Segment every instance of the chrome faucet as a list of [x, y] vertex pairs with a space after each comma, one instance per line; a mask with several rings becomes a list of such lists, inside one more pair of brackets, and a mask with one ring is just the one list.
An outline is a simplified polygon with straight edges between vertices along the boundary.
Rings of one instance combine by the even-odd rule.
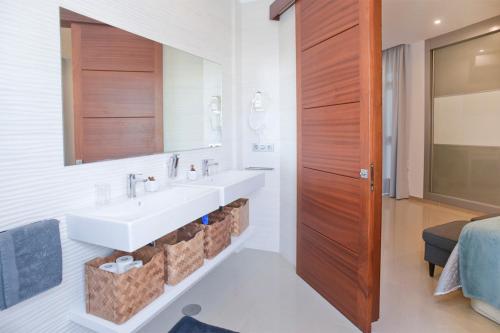
[[213, 159], [203, 159], [202, 162], [202, 175], [205, 176], [209, 176], [210, 174], [210, 167], [219, 165], [220, 164]]
[[142, 174], [140, 173], [130, 173], [132, 174], [128, 174], [127, 183], [127, 194], [128, 198], [136, 198], [137, 194], [136, 193], [136, 187], [137, 183], [143, 183], [147, 182], [147, 178], [141, 178]]
[[169, 157], [168, 168], [168, 178], [172, 179], [177, 177], [178, 163], [179, 163], [180, 155], [178, 154], [172, 154], [170, 158]]

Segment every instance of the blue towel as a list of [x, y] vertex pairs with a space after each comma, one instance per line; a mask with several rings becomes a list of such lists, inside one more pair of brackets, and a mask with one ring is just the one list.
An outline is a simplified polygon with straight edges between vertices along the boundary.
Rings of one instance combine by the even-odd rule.
[[59, 226], [59, 220], [44, 220], [6, 231], [0, 233], [0, 310], [10, 307], [20, 302], [58, 285], [62, 282], [62, 256]]
[[203, 323], [189, 316], [184, 316], [168, 333], [238, 333], [236, 332]]
[[459, 262], [460, 280], [462, 285], [464, 296], [481, 300], [500, 309], [500, 217], [496, 217], [488, 219], [477, 221], [467, 224], [463, 229], [460, 235], [459, 246]]

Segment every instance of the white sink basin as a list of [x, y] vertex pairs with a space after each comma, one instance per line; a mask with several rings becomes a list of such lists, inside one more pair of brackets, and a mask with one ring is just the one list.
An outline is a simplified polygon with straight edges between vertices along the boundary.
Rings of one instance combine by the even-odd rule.
[[123, 251], [131, 252], [192, 221], [219, 208], [219, 194], [217, 190], [209, 187], [174, 187], [150, 194], [145, 194], [135, 199], [129, 199], [98, 208], [92, 208], [67, 214], [68, 235], [72, 239]]
[[175, 184], [181, 186], [203, 188], [211, 188], [219, 190], [219, 200], [220, 206], [224, 206], [240, 198], [247, 196], [265, 185], [265, 175], [263, 172], [242, 170], [229, 170], [194, 181], [188, 181]]

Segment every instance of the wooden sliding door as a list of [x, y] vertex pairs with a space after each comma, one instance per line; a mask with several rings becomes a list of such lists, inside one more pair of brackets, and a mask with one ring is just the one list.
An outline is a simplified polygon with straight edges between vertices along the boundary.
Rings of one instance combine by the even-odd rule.
[[298, 196], [297, 273], [364, 332], [370, 332], [372, 322], [378, 319], [379, 307], [381, 183], [381, 0], [297, 0], [296, 4], [298, 105]]
[[163, 152], [163, 88], [162, 45], [147, 39], [107, 25], [78, 23], [71, 23], [72, 45], [73, 87], [75, 124], [75, 150], [76, 160], [87, 162]]

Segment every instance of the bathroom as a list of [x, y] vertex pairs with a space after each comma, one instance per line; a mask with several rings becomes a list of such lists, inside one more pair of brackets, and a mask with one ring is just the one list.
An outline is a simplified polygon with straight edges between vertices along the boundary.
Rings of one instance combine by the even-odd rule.
[[[0, 9], [0, 168], [3, 177], [0, 198], [0, 333], [133, 332], [143, 333], [206, 332], [419, 332], [429, 328], [444, 332], [495, 331], [499, 326], [471, 310], [461, 295], [456, 307], [444, 299], [435, 301], [430, 290], [438, 281], [428, 280], [420, 235], [414, 247], [391, 237], [391, 219], [405, 220], [395, 213], [398, 205], [409, 205], [405, 218], [419, 219], [415, 225], [423, 225], [429, 208], [437, 221], [477, 216], [476, 212], [427, 207], [414, 192], [407, 201], [382, 197], [379, 140], [381, 82], [363, 73], [381, 73], [381, 6], [396, 8], [394, 0], [143, 0], [3, 0]], [[132, 254], [138, 266], [120, 267], [117, 258], [142, 249], [163, 255], [162, 240], [173, 232], [187, 232], [185, 226], [193, 222], [198, 230], [210, 230], [206, 223], [220, 214], [233, 217], [223, 245], [211, 255], [202, 241], [200, 265], [176, 281], [167, 282], [165, 257], [157, 267], [160, 289], [150, 293], [153, 279], [141, 281], [145, 289], [135, 291], [131, 298], [146, 299], [143, 304], [129, 300], [119, 305], [136, 307], [118, 320], [112, 306], [99, 303], [113, 283], [97, 277], [106, 292], [96, 291], [89, 272], [115, 281], [143, 270], [155, 257]], [[360, 53], [362, 107], [376, 124], [369, 127], [363, 113], [357, 117], [361, 131], [349, 116], [341, 120], [341, 135], [354, 129], [359, 136], [353, 145], [352, 136], [328, 138], [331, 150], [317, 138], [324, 134], [321, 123], [315, 123], [318, 135], [301, 125], [314, 123], [301, 116], [300, 110], [353, 104], [340, 92], [332, 103], [319, 99], [297, 78], [308, 70], [320, 70], [319, 62], [307, 61], [308, 51], [342, 35], [341, 55], [349, 66], [355, 45], [351, 33], [359, 29]], [[30, 281], [51, 280], [51, 286], [8, 305], [5, 277], [9, 275], [2, 235], [33, 226], [34, 239], [44, 239], [36, 227], [48, 221], [59, 228], [47, 237], [60, 262], [46, 258], [48, 267], [37, 267], [39, 277], [30, 276]], [[110, 56], [94, 52], [95, 59], [79, 55], [85, 42], [101, 48], [124, 46], [99, 39], [105, 29], [154, 46], [153, 68], [119, 68], [123, 49]], [[299, 222], [306, 215], [322, 229], [325, 225], [306, 210], [323, 204], [306, 198], [321, 195], [324, 204], [346, 222], [332, 235], [325, 228], [317, 234], [337, 240], [336, 250], [315, 247], [313, 234]], [[406, 253], [419, 257], [407, 271], [418, 270], [411, 286], [422, 295], [410, 298], [399, 308], [396, 301], [404, 289], [402, 273], [392, 271], [392, 253]], [[348, 195], [359, 190], [354, 203], [334, 186], [322, 186], [318, 172], [323, 168], [332, 175], [347, 173], [346, 181], [329, 177], [324, 183], [345, 185]], [[334, 37], [306, 36], [311, 27], [324, 27], [319, 21], [339, 25]], [[352, 153], [375, 159], [375, 163], [356, 164], [352, 175]], [[482, 12], [467, 25], [500, 14], [489, 10], [485, 0]], [[104, 75], [116, 75], [109, 83], [127, 90], [117, 99], [115, 87], [106, 90]], [[301, 9], [319, 16], [318, 21], [299, 21]], [[415, 313], [421, 304], [427, 304], [417, 319], [404, 322], [400, 319]], [[346, 161], [336, 162], [332, 154], [342, 155], [345, 142], [350, 155]], [[361, 221], [367, 228], [355, 233], [349, 223]], [[243, 224], [236, 232], [237, 218], [225, 212], [237, 210]], [[316, 207], [320, 218], [326, 222], [332, 215]], [[457, 26], [420, 38], [425, 39], [462, 27]], [[359, 257], [349, 247], [360, 242]], [[313, 274], [315, 264], [329, 267]], [[353, 73], [340, 66], [343, 71], [342, 80]], [[362, 142], [371, 149], [352, 148]], [[416, 159], [410, 144], [409, 161]], [[89, 28], [104, 29], [93, 36]], [[91, 71], [103, 75], [92, 81]], [[98, 67], [110, 59], [112, 67]], [[344, 83], [328, 82], [337, 89]], [[99, 266], [110, 263], [109, 272]], [[433, 310], [444, 316], [434, 319]], [[352, 187], [353, 178], [362, 185]], [[240, 201], [247, 211], [234, 204]]]
[[[244, 246], [261, 250], [287, 253], [289, 260], [294, 261], [293, 234], [281, 237], [281, 233], [294, 232], [293, 218], [288, 217], [288, 230], [280, 228], [280, 200], [294, 202], [293, 155], [281, 156], [281, 151], [294, 152], [294, 84], [294, 44], [292, 19], [285, 25], [268, 20], [268, 2], [258, 2], [245, 8], [236, 1], [182, 1], [119, 2], [84, 1], [9, 1], [2, 5], [1, 15], [3, 40], [1, 68], [2, 75], [1, 166], [5, 179], [2, 197], [1, 231], [48, 218], [58, 219], [61, 236], [63, 275], [61, 285], [0, 313], [1, 332], [73, 332], [86, 330], [68, 319], [68, 309], [84, 301], [84, 263], [94, 258], [110, 254], [110, 249], [70, 239], [65, 221], [66, 214], [95, 205], [99, 195], [95, 185], [101, 185], [113, 201], [127, 194], [127, 175], [131, 173], [153, 176], [163, 187], [169, 182], [187, 177], [187, 172], [193, 164], [201, 179], [202, 160], [209, 159], [219, 164], [210, 168], [213, 173], [248, 167], [261, 167], [270, 169], [258, 172], [265, 174], [265, 187], [250, 195], [253, 235]], [[65, 166], [64, 135], [62, 118], [61, 71], [60, 7], [134, 33], [219, 64], [221, 71], [221, 101], [223, 132], [220, 147], [208, 148], [195, 147], [173, 152], [179, 154], [176, 179], [168, 178], [168, 163], [172, 153], [166, 153]], [[266, 126], [261, 138], [247, 125], [252, 99], [257, 91], [262, 91], [262, 105], [267, 115]], [[252, 152], [252, 144], [258, 143], [273, 144], [273, 152]], [[146, 195], [143, 184], [137, 184], [138, 197]], [[280, 197], [280, 183], [287, 183], [287, 188]], [[280, 118], [281, 105], [287, 107], [285, 117]], [[288, 41], [280, 39], [280, 33], [288, 35]], [[279, 85], [280, 81], [287, 82], [289, 86]], [[280, 166], [284, 161], [286, 166], [282, 172]], [[285, 215], [294, 213], [290, 209]]]

